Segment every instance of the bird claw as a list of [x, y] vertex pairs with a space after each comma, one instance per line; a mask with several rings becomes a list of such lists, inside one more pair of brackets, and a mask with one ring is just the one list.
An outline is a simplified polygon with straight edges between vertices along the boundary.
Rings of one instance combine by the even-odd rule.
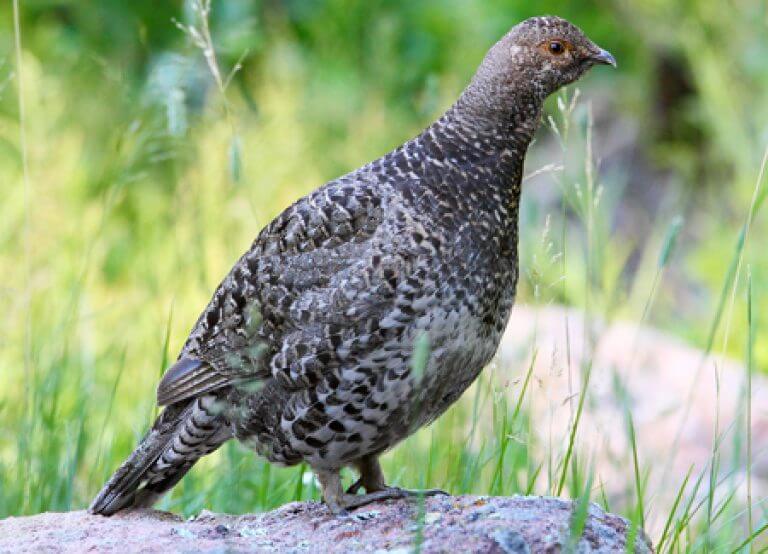
[[397, 491], [395, 492], [401, 496], [394, 496], [391, 498], [416, 497], [424, 497], [440, 495], [448, 496], [449, 493], [441, 489], [407, 489], [396, 487], [387, 487], [386, 490]]
[[425, 497], [439, 495], [448, 495], [448, 493], [440, 489], [411, 490], [398, 487], [392, 487], [388, 486], [383, 489], [360, 495], [355, 494], [363, 485], [356, 482], [349, 487], [344, 495], [335, 502], [327, 502], [329, 508], [334, 515], [341, 517], [349, 517], [349, 511], [371, 503], [387, 500], [410, 498]]
[[[400, 488], [400, 487], [385, 486], [383, 489], [378, 489], [370, 492], [381, 492], [388, 491], [392, 494], [391, 498], [396, 498], [424, 496], [444, 495], [448, 497], [449, 493], [440, 489], [432, 489], [416, 490]], [[364, 486], [363, 480], [361, 477], [346, 489], [346, 494], [353, 495], [357, 494]]]
[[362, 487], [363, 489], [363, 479], [359, 478], [351, 485], [350, 485], [346, 491], [346, 494], [353, 494], [351, 495], [357, 494]]

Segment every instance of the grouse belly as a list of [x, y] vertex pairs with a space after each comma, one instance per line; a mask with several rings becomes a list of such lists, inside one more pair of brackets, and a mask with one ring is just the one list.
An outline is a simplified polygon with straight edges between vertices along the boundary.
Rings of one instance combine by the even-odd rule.
[[422, 406], [418, 413], [414, 414], [416, 428], [434, 421], [463, 394], [479, 375], [482, 370], [491, 360], [496, 352], [514, 301], [514, 286], [510, 286], [493, 310], [493, 314], [477, 315], [468, 314], [464, 309], [459, 315], [457, 325], [447, 325], [447, 332], [441, 336], [438, 332], [434, 341], [435, 347], [432, 352], [421, 386], [414, 388], [415, 403]]
[[[257, 449], [273, 461], [292, 464], [301, 459], [316, 468], [336, 468], [349, 464], [362, 456], [387, 450], [422, 426], [435, 420], [469, 387], [495, 353], [514, 299], [514, 278], [499, 295], [475, 301], [441, 303], [424, 312], [409, 326], [353, 365], [334, 370], [317, 387], [292, 394], [275, 431], [269, 439], [273, 443], [271, 449], [260, 445]], [[427, 362], [421, 366], [416, 359], [426, 354]]]

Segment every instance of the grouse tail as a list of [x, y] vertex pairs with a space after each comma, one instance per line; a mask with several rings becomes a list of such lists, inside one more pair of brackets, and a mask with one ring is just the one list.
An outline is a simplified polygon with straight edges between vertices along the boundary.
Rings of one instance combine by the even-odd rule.
[[215, 394], [209, 394], [167, 406], [157, 419], [152, 427], [129, 457], [117, 470], [96, 497], [89, 508], [90, 513], [108, 516], [124, 509], [150, 507], [165, 493], [171, 489], [201, 457], [212, 452], [233, 436], [231, 428], [221, 414]]

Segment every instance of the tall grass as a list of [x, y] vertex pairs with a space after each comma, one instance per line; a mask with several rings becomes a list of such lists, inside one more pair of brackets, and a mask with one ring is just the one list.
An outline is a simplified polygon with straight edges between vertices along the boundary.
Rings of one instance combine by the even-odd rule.
[[746, 449], [746, 485], [747, 493], [746, 497], [747, 509], [747, 526], [750, 537], [754, 532], [753, 526], [752, 485], [752, 423], [752, 382], [754, 367], [754, 355], [755, 321], [753, 317], [753, 292], [751, 272], [748, 269], [747, 276], [747, 311], [748, 337], [746, 353], [746, 385], [745, 389], [746, 405], [745, 430], [747, 446]]
[[[197, 1], [199, 22], [180, 24], [202, 50], [219, 94], [209, 99], [183, 136], [163, 111], [135, 100], [126, 112], [96, 113], [101, 156], [91, 164], [80, 120], [66, 120], [67, 102], [47, 102], [46, 91], [67, 92], [63, 83], [38, 65], [26, 70], [18, 16], [15, 28], [20, 171], [0, 164], [1, 180], [21, 183], [22, 194], [10, 193], [0, 207], [0, 244], [0, 263], [11, 289], [0, 291], [9, 306], [0, 325], [0, 516], [82, 508], [130, 451], [155, 414], [154, 386], [216, 284], [261, 226], [292, 200], [327, 179], [329, 149], [350, 168], [381, 154], [382, 145], [400, 142], [424, 124], [385, 108], [381, 98], [372, 98], [340, 137], [324, 137], [324, 127], [308, 117], [298, 91], [304, 71], [288, 44], [277, 44], [264, 70], [273, 79], [254, 85], [259, 112], [224, 95], [231, 80], [219, 66], [206, 18], [210, 3]], [[585, 336], [571, 336], [567, 319], [567, 370], [582, 377], [566, 400], [571, 408], [568, 432], [541, 445], [534, 430], [545, 423], [530, 418], [531, 404], [541, 400], [533, 372], [539, 349], [535, 332], [529, 346], [533, 356], [519, 367], [490, 366], [461, 400], [430, 428], [419, 431], [383, 459], [389, 482], [409, 487], [439, 487], [456, 494], [553, 494], [576, 499], [568, 535], [572, 548], [582, 535], [590, 501], [628, 517], [634, 535], [653, 517], [665, 523], [654, 539], [659, 552], [747, 551], [765, 543], [766, 518], [761, 499], [752, 498], [751, 385], [758, 340], [751, 275], [746, 284], [747, 373], [744, 393], [747, 503], [737, 496], [739, 481], [721, 474], [719, 460], [730, 423], [717, 421], [709, 466], [690, 470], [681, 482], [668, 484], [677, 492], [668, 513], [654, 513], [653, 491], [647, 488], [649, 472], [666, 472], [664, 460], [646, 460], [638, 447], [631, 403], [620, 394], [629, 446], [625, 456], [631, 467], [627, 498], [611, 503], [591, 461], [594, 455], [580, 444], [582, 418], [595, 378], [592, 355], [601, 339], [592, 323], [618, 316], [653, 322], [657, 304], [669, 309], [664, 287], [667, 273], [686, 270], [675, 246], [690, 229], [688, 218], [663, 221], [651, 243], [659, 246], [647, 255], [633, 294], [616, 293], [625, 249], [612, 235], [609, 222], [614, 208], [603, 185], [593, 143], [592, 115], [575, 90], [556, 99], [547, 135], [543, 132], [533, 151], [554, 140], [563, 159], [528, 177], [525, 186], [549, 186], [561, 191], [560, 209], [528, 217], [522, 229], [522, 299], [539, 305], [568, 302], [588, 313]], [[319, 489], [307, 467], [274, 467], [232, 442], [201, 462], [159, 506], [188, 515], [207, 509], [236, 513], [270, 509], [292, 500], [319, 499]], [[750, 235], [764, 198], [764, 156], [747, 214], [739, 230], [724, 225], [736, 238], [725, 273], [718, 302], [697, 333], [706, 335], [702, 368], [720, 333], [723, 354], [733, 351], [730, 344]], [[91, 111], [108, 111], [107, 98], [128, 95], [120, 83], [104, 82]], [[571, 367], [570, 345], [580, 342], [588, 353], [581, 368]], [[445, 104], [451, 94], [431, 99], [435, 105]], [[528, 198], [524, 209], [535, 213], [537, 206]], [[248, 186], [230, 187], [231, 180]]]

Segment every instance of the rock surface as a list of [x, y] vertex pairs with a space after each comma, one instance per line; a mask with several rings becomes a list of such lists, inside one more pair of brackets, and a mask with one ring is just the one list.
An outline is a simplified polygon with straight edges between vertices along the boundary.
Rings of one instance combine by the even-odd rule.
[[[510, 398], [516, 399], [525, 373], [532, 364], [531, 388], [525, 401], [532, 421], [534, 456], [540, 460], [561, 456], [567, 446], [584, 368], [591, 367], [591, 376], [575, 446], [582, 459], [589, 459], [595, 473], [594, 477], [613, 508], [622, 513], [634, 503], [634, 467], [625, 411], [631, 409], [641, 472], [648, 472], [645, 488], [646, 515], [645, 530], [653, 537], [659, 537], [688, 471], [692, 473], [683, 497], [707, 498], [708, 486], [693, 490], [699, 476], [708, 474], [714, 444], [721, 444], [716, 499], [726, 499], [734, 487], [736, 512], [746, 513], [746, 465], [752, 464], [752, 493], [756, 499], [768, 494], [768, 379], [756, 373], [752, 386], [752, 458], [748, 463], [745, 448], [745, 367], [734, 360], [708, 355], [676, 338], [649, 327], [621, 321], [607, 323], [595, 318], [590, 321], [582, 311], [556, 306], [535, 307], [518, 304], [513, 312], [499, 350], [497, 376], [502, 384], [508, 381]], [[546, 485], [542, 480], [534, 492], [544, 494]], [[719, 436], [714, 435], [716, 414], [719, 414]], [[592, 348], [585, 336], [595, 341]]]
[[[575, 502], [546, 497], [510, 497], [440, 496], [426, 499], [421, 510], [418, 501], [388, 501], [357, 510], [347, 517], [332, 517], [324, 505], [315, 502], [291, 503], [269, 513], [235, 516], [205, 512], [189, 521], [168, 513], [156, 511], [129, 512], [106, 518], [81, 511], [66, 513], [48, 513], [27, 517], [13, 517], [0, 522], [0, 552], [354, 552], [412, 552], [419, 543], [422, 552], [485, 552], [518, 553], [558, 552], [569, 544], [578, 552], [624, 552], [630, 525], [626, 519], [605, 512], [596, 505], [590, 505], [578, 544], [570, 543]], [[652, 552], [652, 548], [643, 530], [636, 532], [634, 553]]]

